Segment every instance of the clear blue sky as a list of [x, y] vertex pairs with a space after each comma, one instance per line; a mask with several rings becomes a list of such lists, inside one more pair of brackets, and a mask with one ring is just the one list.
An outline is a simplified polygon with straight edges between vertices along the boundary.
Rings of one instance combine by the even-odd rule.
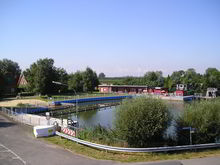
[[125, 76], [127, 75], [140, 76], [149, 71], [162, 70], [165, 76], [176, 70], [192, 68], [195, 68], [197, 72], [204, 73], [205, 69], [209, 67], [215, 67], [220, 70], [220, 0], [68, 0], [50, 0], [0, 0], [0, 59], [5, 58], [18, 62], [21, 68], [25, 69], [38, 59], [47, 57], [55, 59], [55, 66], [64, 68], [69, 72], [74, 72], [77, 70], [84, 70], [88, 65], [98, 73], [103, 72], [108, 76]]

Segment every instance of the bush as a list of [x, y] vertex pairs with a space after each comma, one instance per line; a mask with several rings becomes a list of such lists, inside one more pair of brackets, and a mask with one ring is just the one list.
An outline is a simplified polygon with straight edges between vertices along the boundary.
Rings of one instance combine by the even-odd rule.
[[126, 140], [130, 146], [135, 147], [145, 147], [152, 146], [156, 144], [159, 145], [163, 140], [163, 135], [165, 131], [169, 125], [171, 120], [171, 116], [166, 105], [162, 100], [158, 99], [142, 97], [138, 97], [138, 98], [126, 100], [122, 102], [122, 105], [118, 108], [116, 112], [115, 127], [117, 134], [120, 138]]
[[212, 100], [197, 102], [193, 102], [192, 104], [188, 105], [185, 106], [183, 114], [179, 117], [176, 121], [177, 139], [179, 144], [189, 144], [189, 130], [182, 130], [183, 127], [191, 127], [196, 129], [194, 134], [193, 132], [192, 136], [192, 140], [193, 144], [212, 143], [216, 141], [216, 140], [220, 138], [220, 99], [216, 99]]

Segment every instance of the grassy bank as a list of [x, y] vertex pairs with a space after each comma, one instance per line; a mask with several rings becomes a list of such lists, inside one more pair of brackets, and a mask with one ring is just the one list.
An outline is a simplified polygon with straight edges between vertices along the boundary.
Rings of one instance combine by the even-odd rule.
[[112, 146], [121, 147], [128, 147], [128, 145], [126, 141], [124, 140], [118, 139], [116, 134], [117, 134], [114, 129], [107, 128], [100, 125], [96, 125], [95, 127], [91, 128], [85, 128], [78, 131], [78, 138], [83, 140], [88, 141], [95, 143]]
[[55, 136], [46, 138], [43, 139], [51, 143], [58, 145], [75, 153], [80, 154], [97, 159], [101, 159], [117, 161], [124, 162], [144, 162], [149, 161], [170, 160], [179, 160], [183, 159], [200, 158], [214, 156], [220, 156], [220, 149], [216, 149], [199, 151], [186, 151], [182, 152], [164, 153], [128, 153], [114, 152], [110, 152], [98, 150], [88, 147], [81, 145], [58, 136]]

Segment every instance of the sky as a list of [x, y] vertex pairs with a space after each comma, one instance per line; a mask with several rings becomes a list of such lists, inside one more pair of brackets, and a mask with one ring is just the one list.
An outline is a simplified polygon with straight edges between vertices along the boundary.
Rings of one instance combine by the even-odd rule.
[[0, 59], [7, 58], [17, 62], [23, 71], [40, 58], [53, 58], [55, 62], [55, 67], [63, 67], [69, 73], [79, 70], [84, 70], [89, 66], [98, 74], [103, 71], [107, 77], [128, 76], [143, 76], [146, 71], [162, 71], [165, 76], [177, 70], [186, 70], [189, 68], [195, 68], [197, 72], [202, 73], [209, 67], [214, 67], [220, 70], [220, 0], [68, 0], [0, 0]]

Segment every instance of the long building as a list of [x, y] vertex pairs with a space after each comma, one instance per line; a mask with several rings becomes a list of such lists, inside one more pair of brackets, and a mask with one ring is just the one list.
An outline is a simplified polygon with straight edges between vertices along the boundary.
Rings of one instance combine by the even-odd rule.
[[99, 85], [99, 91], [102, 93], [110, 93], [114, 92], [121, 93], [144, 93], [142, 92], [147, 91], [148, 87], [149, 86], [145, 86], [131, 85]]

